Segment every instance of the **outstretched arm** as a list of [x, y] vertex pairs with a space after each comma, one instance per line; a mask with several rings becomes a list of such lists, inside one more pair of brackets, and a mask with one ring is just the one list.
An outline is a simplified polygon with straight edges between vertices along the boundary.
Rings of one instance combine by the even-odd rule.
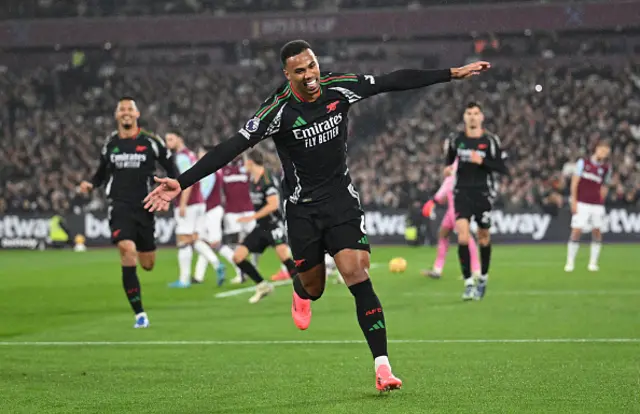
[[178, 176], [177, 180], [180, 184], [180, 188], [184, 190], [199, 181], [203, 178], [215, 172], [230, 162], [239, 155], [250, 147], [250, 140], [246, 139], [242, 134], [236, 133], [230, 138], [217, 145], [207, 153], [187, 171]]
[[357, 75], [351, 74], [344, 77], [350, 78], [341, 83], [339, 88], [345, 88], [350, 89], [352, 93], [348, 95], [349, 103], [354, 103], [362, 99], [386, 92], [411, 90], [449, 81], [453, 79], [465, 79], [479, 74], [489, 69], [491, 65], [487, 62], [482, 61], [476, 62], [457, 68], [429, 70], [411, 69], [404, 69], [391, 72], [387, 74], [377, 76], [371, 75]]

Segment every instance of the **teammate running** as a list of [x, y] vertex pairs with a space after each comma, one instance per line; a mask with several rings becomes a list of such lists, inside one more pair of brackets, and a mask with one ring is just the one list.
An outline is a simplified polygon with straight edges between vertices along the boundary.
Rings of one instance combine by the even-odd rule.
[[135, 315], [135, 328], [145, 328], [149, 326], [149, 319], [142, 306], [140, 283], [136, 271], [137, 261], [147, 272], [153, 269], [155, 262], [155, 219], [153, 214], [143, 208], [142, 201], [151, 187], [152, 177], [158, 161], [170, 177], [177, 176], [170, 150], [166, 149], [164, 142], [156, 135], [141, 129], [138, 125], [139, 111], [133, 98], [124, 97], [119, 100], [115, 113], [118, 128], [107, 139], [102, 148], [98, 168], [90, 181], [83, 181], [80, 185], [80, 189], [84, 194], [106, 183], [105, 191], [109, 204], [108, 215], [112, 242], [118, 246], [122, 271], [123, 287]]
[[582, 232], [592, 230], [592, 238], [588, 271], [599, 271], [598, 260], [601, 249], [602, 237], [601, 229], [604, 223], [605, 209], [604, 204], [608, 191], [606, 184], [610, 183], [612, 169], [605, 161], [610, 152], [610, 146], [608, 142], [602, 141], [597, 144], [594, 154], [589, 158], [582, 158], [578, 160], [571, 182], [571, 209], [572, 215], [570, 240], [568, 244], [567, 261], [565, 267], [565, 272], [573, 272], [575, 260], [579, 247], [579, 243]]
[[[211, 248], [218, 252], [221, 247], [222, 235], [222, 221], [224, 210], [222, 203], [222, 173], [219, 171], [214, 174], [209, 175], [200, 181], [200, 190], [205, 201], [206, 211], [203, 222], [199, 224], [199, 236], [210, 245]], [[199, 255], [195, 269], [195, 280], [203, 280], [209, 263], [204, 256]], [[216, 270], [217, 274], [217, 286], [223, 285], [225, 275], [224, 266], [220, 263]], [[210, 148], [200, 147], [198, 150], [198, 159], [202, 158]], [[233, 258], [231, 253], [230, 258]]]
[[[174, 214], [176, 225], [175, 229], [178, 249], [179, 279], [168, 286], [176, 288], [189, 288], [192, 282], [191, 268], [194, 250], [214, 268], [219, 272], [221, 264], [217, 257], [208, 244], [199, 238], [197, 228], [204, 220], [206, 208], [200, 188], [200, 182], [196, 184], [182, 193], [180, 198], [176, 200]], [[197, 160], [196, 154], [187, 148], [182, 137], [176, 133], [168, 133], [165, 137], [168, 148], [175, 152], [175, 161], [179, 172], [181, 173], [189, 169]], [[203, 282], [206, 270], [206, 265], [203, 272], [202, 265], [197, 270], [193, 282], [198, 284]]]
[[270, 136], [274, 140], [285, 174], [283, 186], [286, 198], [284, 210], [290, 245], [299, 274], [294, 279], [292, 315], [299, 329], [307, 329], [311, 318], [310, 301], [319, 299], [324, 291], [326, 279], [324, 255], [327, 251], [334, 257], [336, 264], [355, 300], [357, 318], [374, 359], [377, 390], [399, 389], [403, 383], [392, 372], [388, 357], [386, 325], [383, 309], [369, 278], [370, 248], [366, 234], [364, 214], [346, 164], [349, 107], [359, 101], [384, 92], [408, 90], [457, 79], [467, 78], [487, 70], [490, 64], [484, 62], [473, 63], [460, 68], [440, 70], [400, 70], [382, 76], [332, 73], [321, 73], [317, 59], [307, 42], [298, 40], [287, 43], [280, 51], [284, 74], [287, 79], [236, 134], [218, 146], [178, 179], [156, 178], [159, 186], [147, 196], [145, 206], [152, 211], [167, 209], [171, 200], [203, 177], [218, 170], [239, 154]]
[[[480, 107], [477, 103], [472, 102], [467, 105], [464, 115], [465, 130], [450, 140], [446, 160], [446, 165], [450, 165], [458, 158], [458, 163], [454, 193], [454, 206], [456, 217], [456, 228], [458, 235], [458, 253], [463, 274], [465, 287], [462, 300], [482, 299], [486, 292], [491, 255], [490, 233], [492, 205], [497, 192], [498, 183], [496, 173], [507, 174], [508, 170], [505, 164], [506, 153], [502, 152], [499, 138], [483, 128], [484, 116]], [[474, 280], [471, 276], [469, 243], [471, 238], [470, 231], [470, 221], [473, 217], [478, 226], [478, 240], [480, 245], [481, 273], [476, 287]]]
[[[445, 168], [445, 178], [442, 185], [433, 198], [424, 204], [422, 212], [424, 217], [430, 217], [434, 208], [435, 202], [442, 204], [447, 203], [447, 211], [442, 220], [439, 233], [437, 257], [432, 270], [421, 272], [426, 276], [437, 279], [441, 277], [444, 266], [449, 245], [449, 235], [455, 228], [456, 217], [454, 207], [454, 201], [453, 188], [455, 185], [455, 178], [458, 162], [456, 159], [453, 164]], [[478, 277], [480, 270], [477, 248], [474, 237], [469, 237], [468, 243], [471, 262], [472, 275]]]

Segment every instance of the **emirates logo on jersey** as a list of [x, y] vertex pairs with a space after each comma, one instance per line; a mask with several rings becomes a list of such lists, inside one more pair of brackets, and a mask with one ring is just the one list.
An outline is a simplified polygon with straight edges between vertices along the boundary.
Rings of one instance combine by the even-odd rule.
[[121, 169], [138, 168], [147, 160], [147, 155], [143, 153], [112, 153], [110, 156], [110, 161], [114, 164], [117, 169]]
[[339, 133], [340, 124], [343, 119], [343, 115], [339, 113], [322, 122], [316, 122], [308, 127], [295, 129], [292, 131], [296, 139], [301, 140], [305, 139], [305, 147], [310, 148], [327, 142], [337, 137]]

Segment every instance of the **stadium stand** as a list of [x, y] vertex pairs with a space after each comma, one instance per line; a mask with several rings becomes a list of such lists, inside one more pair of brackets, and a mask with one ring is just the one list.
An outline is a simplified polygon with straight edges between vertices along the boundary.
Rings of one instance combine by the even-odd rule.
[[[352, 174], [367, 207], [406, 207], [431, 195], [440, 182], [444, 139], [459, 127], [462, 106], [471, 99], [480, 102], [486, 111], [488, 128], [499, 134], [511, 158], [512, 177], [503, 179], [499, 203], [503, 207], [543, 208], [552, 212], [566, 205], [571, 167], [582, 151], [603, 137], [613, 141], [612, 161], [615, 172], [607, 202], [611, 205], [638, 206], [640, 199], [640, 99], [640, 65], [624, 52], [637, 47], [637, 38], [624, 44], [608, 41], [606, 36], [590, 41], [586, 35], [561, 38], [548, 35], [536, 37], [504, 38], [487, 48], [468, 47], [468, 52], [483, 55], [499, 63], [489, 75], [475, 81], [433, 87], [428, 90], [374, 98], [356, 106], [351, 115], [350, 161]], [[34, 65], [29, 71], [21, 67], [3, 68], [0, 77], [0, 129], [4, 136], [0, 158], [0, 212], [100, 210], [105, 204], [99, 192], [87, 200], [76, 194], [76, 185], [91, 174], [102, 140], [113, 127], [111, 116], [115, 100], [122, 95], [134, 95], [139, 100], [145, 128], [162, 133], [175, 128], [182, 132], [190, 145], [215, 143], [234, 132], [282, 79], [272, 48], [252, 51], [253, 61], [263, 62], [257, 66], [193, 60], [168, 59], [161, 53], [88, 52], [83, 64]], [[323, 69], [381, 73], [395, 68], [425, 65], [425, 56], [403, 56], [403, 44], [388, 43], [372, 54], [371, 49], [353, 43], [336, 48], [335, 63], [325, 62]], [[577, 65], [569, 56], [578, 53], [585, 57], [604, 56], [605, 65]], [[260, 146], [272, 154], [273, 145], [267, 141]], [[271, 168], [278, 168], [277, 158], [271, 154]], [[527, 64], [527, 58], [537, 59], [537, 65]], [[130, 60], [130, 54], [146, 61]]]
[[252, 12], [309, 11], [329, 11], [397, 7], [412, 9], [433, 6], [466, 5], [481, 3], [535, 2], [560, 3], [562, 0], [449, 0], [258, 0], [163, 0], [159, 1], [147, 0], [4, 0], [4, 7], [0, 12], [0, 18], [5, 19], [36, 18], [93, 17], [100, 17], [117, 15], [124, 16], [178, 14], [195, 14], [205, 13], [217, 15]]

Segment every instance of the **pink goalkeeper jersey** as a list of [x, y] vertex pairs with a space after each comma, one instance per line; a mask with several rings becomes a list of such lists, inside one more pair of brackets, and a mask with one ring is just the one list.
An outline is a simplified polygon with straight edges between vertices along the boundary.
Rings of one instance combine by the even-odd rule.
[[456, 174], [458, 163], [457, 157], [452, 166], [453, 166], [453, 170], [451, 175], [445, 178], [441, 186], [437, 192], [434, 198], [438, 203], [442, 203], [446, 197], [448, 205], [448, 210], [454, 210], [454, 198], [453, 191], [455, 184]]

